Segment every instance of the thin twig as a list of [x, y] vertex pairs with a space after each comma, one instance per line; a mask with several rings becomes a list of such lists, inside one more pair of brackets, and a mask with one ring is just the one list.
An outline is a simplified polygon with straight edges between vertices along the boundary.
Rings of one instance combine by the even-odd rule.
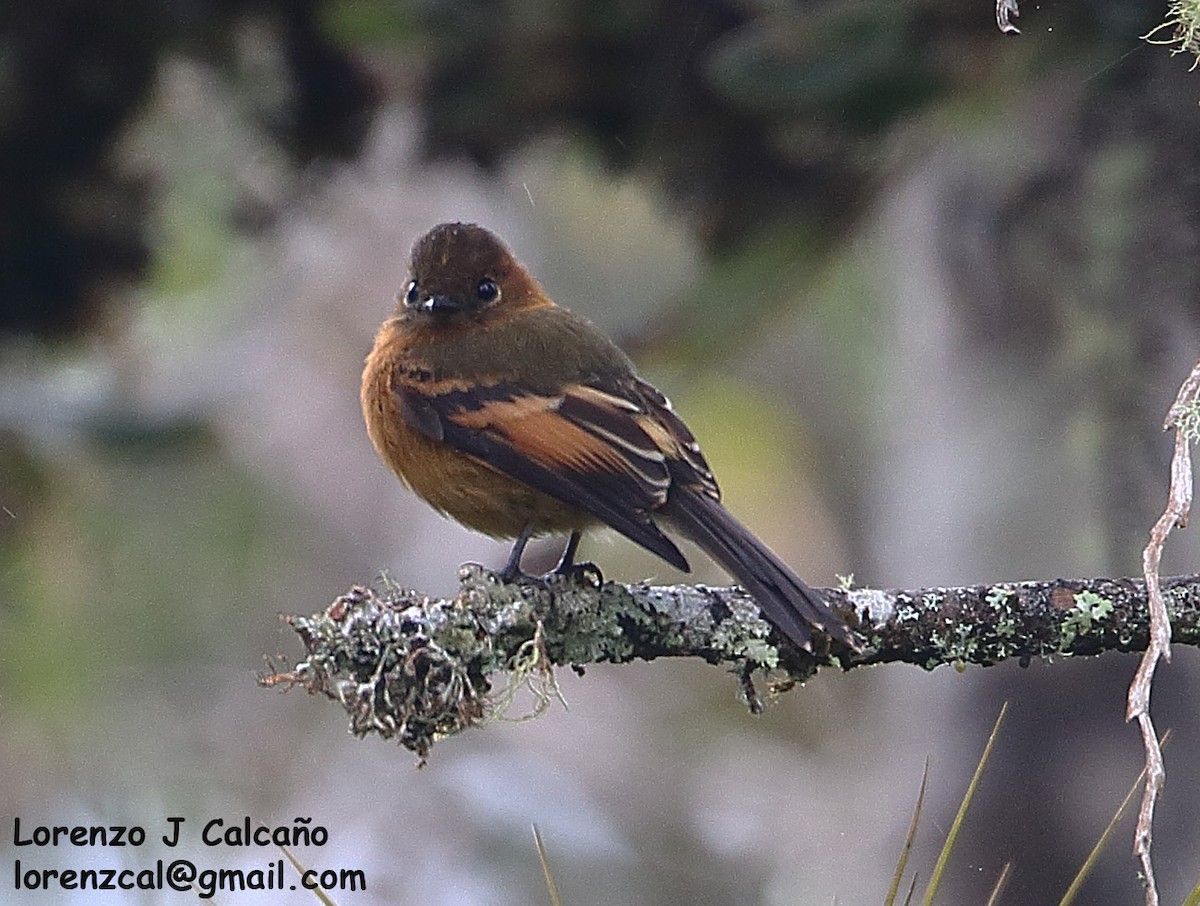
[[[1144, 767], [1131, 786], [1128, 792], [1075, 876], [1067, 890], [1059, 902], [1058, 906], [1072, 906], [1081, 889], [1095, 867], [1114, 832], [1118, 823], [1126, 813], [1146, 775], [1146, 771]], [[1165, 746], [1173, 733], [1169, 728], [1160, 741], [1160, 746]]]
[[1200, 362], [1198, 362], [1182, 385], [1164, 423], [1164, 430], [1176, 429], [1174, 452], [1171, 464], [1169, 496], [1166, 508], [1151, 530], [1150, 539], [1143, 553], [1143, 564], [1150, 618], [1149, 643], [1130, 687], [1127, 700], [1127, 720], [1137, 719], [1145, 751], [1146, 778], [1134, 841], [1134, 852], [1140, 862], [1145, 885], [1145, 906], [1158, 906], [1159, 902], [1151, 856], [1154, 805], [1166, 778], [1161, 749], [1150, 715], [1150, 699], [1153, 676], [1160, 658], [1169, 661], [1172, 627], [1160, 587], [1159, 568], [1165, 542], [1173, 527], [1186, 527], [1192, 500], [1192, 473], [1190, 443], [1197, 435], [1197, 397], [1200, 392]]
[[1002, 33], [1009, 34], [1019, 34], [1021, 30], [1011, 21], [1015, 17], [1019, 17], [1020, 12], [1017, 0], [997, 0], [995, 9], [997, 26]]

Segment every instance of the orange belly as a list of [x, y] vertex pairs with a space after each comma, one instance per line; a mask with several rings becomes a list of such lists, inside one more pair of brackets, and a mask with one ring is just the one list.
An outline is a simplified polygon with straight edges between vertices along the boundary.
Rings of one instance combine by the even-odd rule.
[[385, 357], [372, 355], [363, 374], [362, 405], [369, 437], [381, 459], [423, 500], [466, 526], [494, 537], [515, 538], [531, 523], [535, 534], [569, 532], [597, 524], [593, 517], [501, 473], [477, 459], [429, 438], [409, 426], [401, 417], [391, 387], [391, 368]]

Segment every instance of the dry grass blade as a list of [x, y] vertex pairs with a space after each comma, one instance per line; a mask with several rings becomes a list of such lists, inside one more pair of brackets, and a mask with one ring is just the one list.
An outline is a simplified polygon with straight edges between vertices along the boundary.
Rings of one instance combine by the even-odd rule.
[[563, 906], [549, 865], [546, 852], [539, 828], [534, 824], [532, 826], [535, 844], [541, 866], [550, 895], [552, 906]]
[[1182, 906], [1200, 906], [1200, 882], [1196, 885], [1185, 900]]
[[[1110, 840], [1120, 819], [1126, 814], [1146, 774], [1145, 768], [1143, 768], [1088, 856], [1060, 901], [1058, 906], [1070, 906]], [[1169, 729], [1163, 736], [1160, 742], [1160, 747], [1165, 746], [1173, 732]]]
[[927, 755], [924, 766], [922, 778], [915, 807], [907, 834], [904, 843], [885, 901], [885, 906], [894, 906], [895, 902], [915, 837], [926, 791], [930, 763]]
[[923, 900], [923, 906], [930, 906], [933, 902], [965, 816], [980, 781], [984, 769], [989, 759], [1001, 725], [1009, 706], [1006, 701], [1001, 709], [975, 771], [951, 827], [937, 861]]
[[[278, 846], [284, 855], [299, 874], [303, 875], [306, 869], [287, 848], [283, 846]], [[315, 889], [311, 891], [317, 898], [322, 903], [326, 906], [337, 906], [336, 902], [323, 891], [319, 889]]]
[[1007, 884], [1012, 872], [1012, 862], [1010, 861], [1005, 863], [1000, 874], [986, 903], [986, 906], [997, 906], [1000, 896]]
[[918, 878], [917, 874], [915, 872], [911, 882], [903, 906], [911, 906]]

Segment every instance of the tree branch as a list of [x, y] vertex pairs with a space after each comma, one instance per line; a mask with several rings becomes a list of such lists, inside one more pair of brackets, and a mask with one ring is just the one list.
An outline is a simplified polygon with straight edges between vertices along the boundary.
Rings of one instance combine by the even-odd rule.
[[[392, 586], [379, 593], [357, 585], [317, 616], [283, 616], [301, 638], [308, 654], [289, 670], [261, 677], [263, 685], [299, 686], [342, 702], [354, 733], [394, 738], [424, 759], [435, 741], [505, 714], [521, 687], [534, 694], [534, 713], [540, 713], [558, 695], [552, 668], [665, 657], [696, 657], [727, 666], [740, 677], [742, 697], [754, 712], [763, 706], [754, 678], [763, 677], [771, 694], [808, 680], [821, 666], [852, 667], [899, 661], [930, 669], [940, 665], [992, 665], [1011, 658], [1088, 655], [1110, 650], [1141, 651], [1147, 647], [1150, 621], [1144, 582], [1131, 579], [1060, 580], [904, 591], [826, 589], [823, 593], [865, 640], [860, 652], [817, 640], [814, 654], [796, 650], [764, 621], [750, 598], [738, 588], [604, 584], [557, 578], [506, 583], [476, 564], [462, 568], [460, 592], [451, 599], [434, 599]], [[1200, 644], [1200, 576], [1163, 580], [1162, 587], [1178, 644]], [[494, 675], [508, 673], [495, 689]]]

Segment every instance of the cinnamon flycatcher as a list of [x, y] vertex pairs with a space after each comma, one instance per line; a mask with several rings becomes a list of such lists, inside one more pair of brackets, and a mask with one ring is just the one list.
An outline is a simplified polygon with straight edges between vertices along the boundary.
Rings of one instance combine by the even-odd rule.
[[363, 372], [361, 399], [369, 436], [379, 455], [406, 485], [437, 510], [480, 532], [517, 541], [502, 575], [515, 578], [527, 540], [547, 533], [570, 533], [558, 572], [570, 571], [582, 530], [604, 523], [683, 571], [690, 570], [686, 558], [661, 529], [670, 528], [695, 542], [753, 596], [767, 620], [796, 645], [810, 650], [813, 631], [825, 632], [852, 648], [856, 640], [827, 603], [722, 506], [717, 484], [694, 437], [661, 393], [638, 376], [630, 359], [587, 321], [554, 303], [528, 271], [494, 234], [474, 224], [448, 223], [437, 226], [417, 241], [411, 253], [410, 280], [391, 317], [382, 324]]

